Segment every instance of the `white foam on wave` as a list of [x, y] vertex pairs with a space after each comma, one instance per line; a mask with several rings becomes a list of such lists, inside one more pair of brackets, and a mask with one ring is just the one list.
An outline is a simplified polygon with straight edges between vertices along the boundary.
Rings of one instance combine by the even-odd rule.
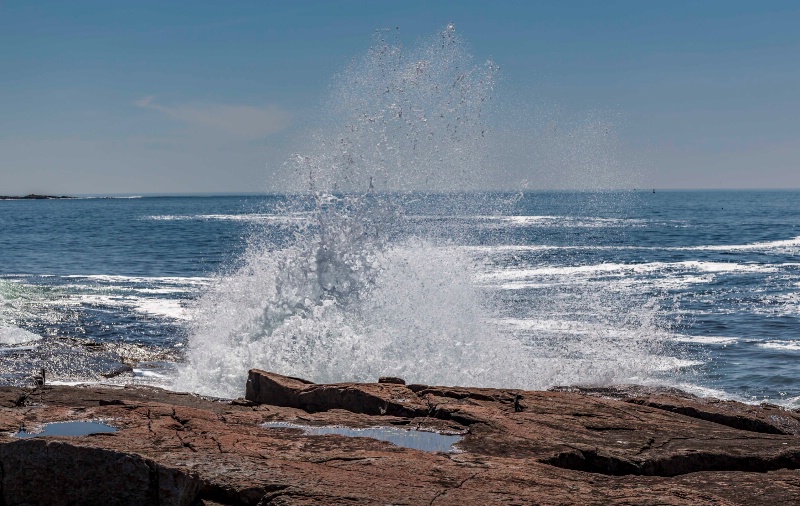
[[147, 369], [133, 368], [134, 377], [143, 378], [161, 380], [165, 380], [169, 377], [167, 375], [162, 373]]
[[659, 272], [677, 272], [681, 271], [719, 273], [777, 272], [778, 267], [772, 265], [736, 263], [730, 262], [693, 261], [684, 261], [680, 262], [657, 262], [637, 264], [608, 263], [573, 266], [562, 266], [556, 265], [518, 269], [500, 269], [484, 273], [483, 277], [490, 280], [523, 280], [541, 277], [591, 277], [612, 275], [617, 276], [624, 276], [630, 274], [649, 274]]
[[460, 248], [469, 253], [486, 255], [499, 254], [519, 254], [529, 252], [534, 252], [555, 250], [564, 251], [607, 251], [630, 250], [646, 250], [663, 249], [659, 248], [632, 246], [612, 246], [590, 245], [493, 245], [489, 246], [485, 245], [472, 245], [468, 246], [460, 246]]
[[133, 310], [140, 313], [169, 318], [176, 320], [188, 320], [191, 316], [180, 300], [172, 299], [159, 299], [139, 298], [133, 305]]
[[497, 284], [489, 284], [485, 283], [484, 286], [501, 290], [509, 291], [522, 290], [537, 290], [553, 288], [560, 286], [558, 283], [543, 283], [523, 281], [517, 282], [509, 282]]
[[654, 369], [662, 372], [671, 371], [678, 369], [683, 369], [695, 367], [704, 364], [705, 362], [700, 360], [684, 359], [673, 357], [660, 357], [659, 362]]
[[760, 304], [754, 306], [752, 311], [757, 314], [771, 316], [769, 317], [782, 316], [795, 317], [800, 314], [800, 292], [792, 292], [788, 293], [772, 294], [764, 296], [759, 300]]
[[800, 341], [768, 341], [755, 344], [758, 347], [768, 349], [782, 350], [795, 351], [800, 351]]
[[630, 338], [636, 338], [641, 331], [609, 326], [601, 323], [567, 319], [548, 319], [543, 317], [525, 319], [517, 318], [504, 318], [491, 320], [497, 326], [517, 332], [529, 333], [538, 335], [545, 334], [553, 334], [575, 336], [593, 335], [611, 339]]
[[519, 344], [493, 332], [485, 323], [479, 295], [471, 281], [470, 264], [452, 254], [417, 243], [372, 251], [366, 261], [378, 263], [379, 270], [364, 266], [347, 274], [355, 277], [346, 281], [337, 260], [337, 286], [348, 291], [337, 299], [325, 288], [328, 277], [317, 278], [328, 269], [317, 265], [315, 252], [293, 248], [285, 251], [252, 252], [247, 266], [236, 274], [222, 278], [199, 300], [188, 352], [191, 365], [183, 370], [177, 386], [224, 395], [236, 395], [241, 391], [241, 373], [251, 366], [325, 382], [349, 380], [374, 381], [379, 375], [400, 375], [411, 381], [435, 384], [500, 384], [499, 370], [504, 370], [503, 379], [507, 384], [523, 385], [533, 381], [534, 370], [510, 368], [504, 362], [509, 353], [520, 359], [526, 352]]
[[740, 338], [721, 336], [702, 336], [678, 335], [672, 338], [678, 342], [718, 345], [730, 345], [738, 342]]
[[66, 279], [86, 279], [101, 282], [116, 283], [128, 286], [133, 283], [144, 284], [166, 284], [195, 286], [208, 284], [213, 279], [208, 277], [189, 277], [167, 276], [134, 276], [116, 275], [94, 274], [90, 275], [76, 274], [74, 275], [68, 275], [60, 276]]
[[641, 226], [648, 224], [650, 220], [634, 218], [610, 218], [583, 216], [585, 217], [552, 215], [407, 215], [404, 219], [413, 220], [448, 221], [465, 222], [482, 227], [496, 227], [509, 228], [520, 227], [573, 228], [597, 228]]
[[144, 218], [148, 220], [159, 221], [235, 221], [264, 223], [285, 224], [291, 224], [304, 223], [310, 221], [310, 215], [306, 213], [272, 214], [254, 213], [245, 213], [243, 214], [207, 214], [185, 215], [152, 215]]
[[104, 196], [100, 195], [100, 196], [94, 195], [96, 196], [88, 196], [74, 197], [77, 199], [85, 199], [89, 200], [104, 199], [114, 200], [121, 199], [125, 200], [126, 199], [140, 199], [145, 197], [141, 195], [121, 196]]
[[[624, 251], [628, 250], [653, 251], [727, 251], [734, 252], [738, 251], [793, 252], [800, 248], [800, 236], [794, 239], [733, 245], [668, 246], [605, 245], [517, 245], [463, 246], [466, 251], [484, 254], [499, 253], [522, 253], [532, 251], [563, 250], [568, 251]], [[796, 267], [800, 264], [793, 262], [778, 264], [773, 265], [777, 267]]]
[[800, 236], [791, 239], [771, 241], [734, 245], [709, 245], [682, 247], [676, 247], [671, 249], [683, 251], [740, 251], [763, 250], [772, 250], [774, 249], [783, 250], [787, 249], [792, 250], [800, 248]]
[[194, 292], [198, 288], [195, 284], [187, 285], [173, 285], [161, 287], [154, 287], [140, 286], [137, 284], [127, 285], [123, 283], [116, 282], [108, 285], [93, 283], [89, 284], [83, 283], [70, 283], [57, 285], [59, 289], [69, 293], [70, 291], [75, 292], [106, 293], [108, 294], [113, 293], [118, 295], [133, 294], [167, 295], [184, 294]]
[[187, 292], [185, 287], [175, 287], [173, 288], [134, 288], [131, 290], [137, 293], [154, 294], [159, 294], [163, 295], [170, 294], [179, 294]]
[[612, 283], [605, 279], [600, 280], [584, 279], [563, 279], [557, 282], [519, 281], [514, 281], [498, 283], [484, 283], [485, 287], [508, 291], [553, 289], [561, 286], [581, 284], [588, 285], [597, 285], [597, 289], [605, 289], [609, 291], [622, 290], [636, 286], [642, 287], [649, 290], [657, 289], [664, 290], [672, 290], [685, 289], [692, 285], [709, 283], [714, 280], [714, 275], [694, 276], [681, 276], [672, 275], [658, 278], [642, 277], [616, 277]]
[[566, 320], [540, 319], [508, 318], [497, 318], [492, 320], [493, 324], [510, 329], [522, 331], [538, 331], [587, 333], [586, 322]]
[[489, 221], [497, 221], [505, 227], [522, 227], [539, 226], [569, 228], [601, 228], [625, 226], [643, 226], [649, 221], [642, 219], [620, 218], [583, 217], [563, 216], [508, 216], [492, 217]]
[[190, 316], [181, 300], [122, 295], [83, 294], [60, 302], [61, 304], [84, 305], [118, 308], [125, 308], [139, 313], [144, 314], [168, 318], [176, 320], [187, 320]]
[[734, 400], [745, 403], [754, 404], [757, 403], [739, 396], [733, 395], [729, 392], [696, 384], [696, 383], [677, 382], [669, 385], [696, 396], [704, 398], [713, 398], [727, 400]]
[[35, 342], [40, 340], [41, 336], [25, 330], [18, 327], [2, 323], [0, 323], [0, 344], [7, 345], [17, 345]]

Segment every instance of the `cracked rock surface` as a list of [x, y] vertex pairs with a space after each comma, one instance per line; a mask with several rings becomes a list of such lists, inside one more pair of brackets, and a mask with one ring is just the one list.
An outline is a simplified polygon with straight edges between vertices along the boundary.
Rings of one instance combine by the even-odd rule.
[[[800, 414], [773, 406], [760, 407], [694, 397], [679, 391], [624, 387], [597, 389], [566, 388], [547, 392], [403, 384], [399, 382], [321, 385], [253, 369], [249, 374], [246, 400], [218, 400], [146, 387], [49, 386], [32, 393], [9, 387], [0, 388], [0, 506], [54, 504], [252, 505], [463, 504], [616, 504], [669, 505], [800, 504]], [[383, 426], [417, 428], [464, 435], [456, 453], [436, 453], [404, 448], [372, 438], [306, 434], [295, 425], [365, 427]], [[29, 433], [47, 422], [97, 419], [119, 428], [117, 432], [74, 437], [14, 438], [13, 434], [23, 425]], [[262, 427], [263, 422], [289, 421], [286, 427]]]

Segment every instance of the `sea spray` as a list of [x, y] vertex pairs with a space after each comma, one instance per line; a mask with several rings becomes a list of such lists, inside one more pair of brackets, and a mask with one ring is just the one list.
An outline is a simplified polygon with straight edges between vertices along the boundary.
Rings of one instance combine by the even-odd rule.
[[[299, 192], [284, 208], [287, 215], [310, 211], [308, 222], [293, 223], [280, 242], [256, 235], [237, 265], [217, 276], [209, 289], [195, 302], [186, 357], [176, 379], [175, 388], [228, 397], [242, 395], [247, 368], [261, 368], [318, 382], [373, 381], [383, 375], [401, 376], [411, 382], [506, 387], [542, 388], [558, 383], [623, 381], [658, 367], [647, 337], [639, 331], [634, 339], [618, 339], [615, 346], [603, 348], [603, 331], [593, 333], [592, 339], [563, 339], [544, 348], [495, 323], [501, 299], [480, 287], [479, 272], [487, 266], [460, 247], [475, 223], [462, 217], [506, 211], [520, 196], [473, 192], [488, 185], [484, 147], [490, 134], [488, 118], [497, 69], [492, 61], [477, 66], [450, 24], [440, 34], [408, 51], [387, 32], [378, 31], [373, 48], [336, 78], [327, 120], [304, 153], [292, 156], [288, 162]], [[423, 221], [409, 210], [422, 208], [442, 218]]]
[[488, 129], [488, 117], [499, 66], [490, 60], [477, 65], [451, 23], [439, 34], [407, 51], [392, 31], [377, 30], [373, 46], [363, 58], [354, 62], [335, 78], [327, 110], [330, 118], [321, 120], [327, 124], [303, 153], [292, 158], [297, 173], [307, 176], [308, 187], [300, 190], [364, 193], [370, 185], [378, 191], [421, 191], [425, 192], [474, 190], [486, 188], [485, 158]]

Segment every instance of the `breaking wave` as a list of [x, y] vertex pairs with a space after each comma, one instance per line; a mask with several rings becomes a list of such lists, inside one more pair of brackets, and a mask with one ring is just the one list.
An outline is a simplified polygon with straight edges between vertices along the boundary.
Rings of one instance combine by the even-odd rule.
[[[287, 218], [308, 207], [314, 208], [307, 222], [300, 223], [289, 245], [271, 243], [268, 235], [255, 234], [246, 253], [229, 270], [218, 275], [193, 307], [186, 361], [178, 371], [174, 388], [227, 397], [242, 395], [247, 369], [260, 368], [321, 382], [372, 381], [383, 375], [401, 376], [414, 383], [543, 388], [559, 383], [646, 381], [652, 373], [690, 366], [691, 362], [663, 354], [662, 332], [654, 332], [657, 304], [641, 304], [639, 310], [626, 312], [626, 322], [595, 317], [595, 331], [554, 342], [532, 341], [494, 322], [504, 303], [480, 284], [480, 267], [458, 241], [475, 220], [444, 219], [436, 232], [420, 232], [407, 217], [408, 205], [434, 195], [442, 217], [486, 215], [509, 204], [467, 190], [484, 187], [488, 163], [484, 156], [497, 66], [491, 61], [477, 65], [451, 24], [431, 39], [408, 51], [390, 32], [377, 32], [374, 47], [336, 78], [326, 126], [312, 136], [306, 153], [293, 155], [288, 162], [303, 192], [285, 207]], [[509, 217], [501, 221], [523, 226], [553, 217]], [[623, 324], [629, 332], [609, 333], [616, 324]], [[587, 226], [604, 226], [608, 223], [596, 219]]]

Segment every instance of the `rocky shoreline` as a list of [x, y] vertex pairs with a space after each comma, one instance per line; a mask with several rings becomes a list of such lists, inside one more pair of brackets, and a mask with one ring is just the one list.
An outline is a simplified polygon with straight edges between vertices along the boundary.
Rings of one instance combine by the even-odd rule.
[[[410, 505], [503, 504], [612, 504], [671, 505], [800, 504], [800, 413], [769, 405], [753, 406], [734, 402], [698, 398], [677, 390], [626, 386], [599, 388], [562, 388], [546, 391], [407, 385], [395, 377], [368, 384], [317, 384], [253, 369], [248, 376], [246, 398], [228, 401], [140, 386], [40, 386], [33, 390], [0, 387], [0, 506], [31, 504], [275, 505], [404, 504]], [[307, 434], [302, 428], [325, 426], [421, 430], [462, 436], [452, 452], [433, 452], [406, 448], [368, 437]], [[77, 436], [18, 438], [14, 434], [23, 426], [29, 433], [49, 422], [100, 420], [119, 429], [115, 432]]]

